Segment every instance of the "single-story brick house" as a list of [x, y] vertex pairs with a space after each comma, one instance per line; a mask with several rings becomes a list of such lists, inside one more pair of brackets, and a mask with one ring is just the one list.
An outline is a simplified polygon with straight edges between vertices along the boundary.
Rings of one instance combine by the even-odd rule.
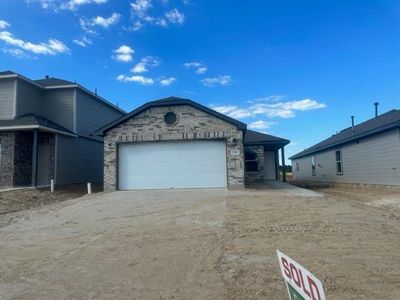
[[170, 97], [163, 99], [149, 102], [98, 130], [98, 134], [104, 137], [104, 187], [106, 191], [138, 189], [177, 188], [205, 188], [216, 187], [243, 188], [246, 183], [267, 181], [279, 179], [279, 164], [278, 153], [280, 149], [284, 159], [284, 147], [291, 141], [249, 130], [245, 124], [193, 101], [188, 99]]

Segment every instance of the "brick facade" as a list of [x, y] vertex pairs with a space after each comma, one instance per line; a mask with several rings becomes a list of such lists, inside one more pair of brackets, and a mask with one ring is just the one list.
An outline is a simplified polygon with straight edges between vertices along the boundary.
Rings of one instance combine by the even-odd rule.
[[[243, 132], [234, 125], [195, 108], [189, 105], [179, 105], [181, 106], [161, 107], [153, 107], [148, 109], [119, 125], [109, 130], [104, 139], [104, 191], [113, 191], [117, 189], [117, 160], [118, 144], [123, 143], [134, 143], [158, 141], [177, 141], [225, 139], [226, 141], [227, 180], [229, 188], [244, 188], [244, 182], [243, 139]], [[178, 118], [178, 122], [173, 127], [164, 123], [164, 115], [170, 111], [174, 112]]]
[[265, 157], [264, 146], [262, 145], [256, 145], [252, 146], [246, 146], [244, 147], [244, 151], [248, 151], [252, 152], [256, 154], [257, 160], [258, 170], [253, 172], [245, 172], [245, 179], [246, 183], [261, 182], [265, 180], [265, 160], [264, 162]]
[[0, 142], [1, 146], [0, 161], [0, 187], [9, 187], [13, 186], [14, 166], [14, 158], [15, 132], [0, 132]]
[[[1, 153], [0, 158], [0, 187], [28, 186], [32, 185], [32, 161], [33, 131], [15, 131], [13, 132], [0, 132]], [[53, 178], [55, 167], [55, 136], [52, 134], [41, 132], [38, 136], [38, 143], [48, 143], [50, 146], [49, 167], [50, 165], [49, 175], [49, 179]]]

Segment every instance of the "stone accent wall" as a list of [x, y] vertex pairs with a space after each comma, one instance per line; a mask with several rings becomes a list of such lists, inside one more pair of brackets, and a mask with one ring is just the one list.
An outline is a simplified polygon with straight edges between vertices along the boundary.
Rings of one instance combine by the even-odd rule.
[[32, 155], [33, 133], [29, 132], [19, 131], [21, 132], [15, 132], [15, 138], [14, 161], [14, 167], [13, 186], [30, 186], [32, 183]]
[[[15, 132], [0, 132], [1, 153], [0, 158], [0, 187], [29, 186], [32, 184], [32, 156], [33, 136], [33, 132], [23, 131], [17, 131]], [[38, 143], [50, 143], [50, 165], [49, 179], [54, 178], [55, 154], [55, 136], [52, 134], [43, 132], [38, 135]]]
[[[117, 160], [118, 144], [134, 142], [134, 143], [158, 141], [201, 140], [225, 139], [227, 147], [226, 151], [227, 157], [227, 180], [229, 188], [244, 188], [244, 182], [243, 139], [243, 132], [234, 125], [206, 113], [188, 105], [180, 105], [182, 106], [162, 107], [154, 107], [147, 110], [117, 126], [108, 131], [104, 139], [104, 191], [113, 191], [117, 189]], [[174, 112], [178, 118], [177, 125], [171, 126], [164, 123], [164, 114], [170, 111]]]
[[245, 179], [246, 183], [259, 182], [261, 182], [265, 180], [265, 176], [264, 153], [264, 146], [262, 145], [258, 145], [254, 146], [245, 146], [244, 151], [249, 151], [257, 154], [258, 170], [255, 172], [245, 172]]
[[14, 162], [14, 154], [15, 136], [15, 132], [0, 132], [0, 142], [1, 146], [0, 161], [0, 187], [13, 187]]

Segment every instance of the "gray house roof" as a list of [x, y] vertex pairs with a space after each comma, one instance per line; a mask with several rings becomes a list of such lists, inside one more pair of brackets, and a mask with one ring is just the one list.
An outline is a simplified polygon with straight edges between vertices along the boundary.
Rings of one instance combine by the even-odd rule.
[[64, 88], [77, 88], [86, 93], [94, 97], [95, 99], [124, 114], [127, 113], [122, 109], [100, 96], [96, 93], [94, 93], [86, 88], [75, 82], [68, 81], [63, 79], [49, 77], [49, 78], [42, 79], [36, 80], [32, 80], [18, 73], [12, 71], [6, 70], [8, 71], [0, 71], [0, 78], [19, 78], [28, 82], [38, 87], [43, 89]]
[[169, 97], [149, 102], [143, 105], [129, 113], [101, 128], [97, 130], [97, 134], [103, 135], [109, 130], [129, 119], [148, 109], [152, 107], [169, 106], [189, 105], [216, 117], [237, 126], [240, 130], [246, 130], [247, 125], [241, 122], [211, 109], [198, 103], [191, 100], [177, 97]]
[[306, 156], [325, 150], [336, 147], [349, 142], [380, 133], [384, 131], [399, 127], [400, 127], [400, 110], [395, 109], [390, 111], [355, 126], [354, 128], [350, 127], [345, 129], [325, 140], [301, 152], [294, 155], [289, 159], [294, 159]]
[[51, 86], [57, 86], [72, 85], [76, 85], [76, 83], [62, 79], [56, 78], [45, 78], [47, 79], [33, 80], [37, 83], [41, 85], [46, 87]]
[[244, 140], [244, 144], [247, 145], [276, 145], [280, 147], [284, 146], [290, 143], [290, 141], [289, 140], [274, 136], [254, 131], [250, 130], [247, 130], [245, 134]]
[[43, 117], [38, 116], [33, 114], [26, 114], [15, 119], [7, 120], [0, 120], [0, 131], [8, 130], [12, 130], [13, 128], [17, 128], [22, 130], [25, 129], [40, 129], [44, 131], [56, 132], [62, 134], [76, 136], [76, 134], [62, 126], [54, 122]]

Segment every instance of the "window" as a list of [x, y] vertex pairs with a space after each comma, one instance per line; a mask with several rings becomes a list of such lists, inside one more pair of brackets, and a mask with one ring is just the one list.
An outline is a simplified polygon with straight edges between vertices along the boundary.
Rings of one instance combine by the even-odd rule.
[[312, 176], [316, 176], [316, 165], [315, 156], [312, 156], [311, 160], [312, 168]]
[[245, 171], [248, 172], [256, 172], [258, 171], [258, 167], [257, 154], [253, 152], [247, 151], [245, 151]]
[[177, 117], [175, 113], [171, 112], [169, 112], [164, 115], [164, 120], [166, 124], [171, 125], [175, 125], [177, 121]]
[[336, 168], [336, 172], [338, 175], [342, 175], [343, 174], [342, 161], [342, 151], [340, 150], [336, 150], [335, 152]]
[[295, 165], [296, 167], [296, 172], [299, 172], [299, 164], [297, 161]]

